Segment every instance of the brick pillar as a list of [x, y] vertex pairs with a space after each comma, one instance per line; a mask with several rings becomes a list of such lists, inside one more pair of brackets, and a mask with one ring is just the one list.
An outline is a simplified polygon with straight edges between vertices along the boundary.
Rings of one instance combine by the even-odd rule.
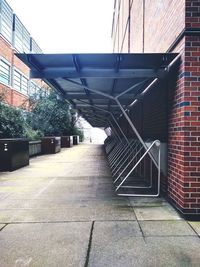
[[182, 51], [182, 61], [177, 79], [171, 80], [170, 85], [171, 90], [169, 101], [170, 105], [169, 112], [169, 162], [168, 185], [168, 195], [175, 205], [184, 215], [195, 216], [200, 217], [200, 5], [199, 1], [186, 0], [186, 25], [185, 36], [182, 41], [184, 48]]

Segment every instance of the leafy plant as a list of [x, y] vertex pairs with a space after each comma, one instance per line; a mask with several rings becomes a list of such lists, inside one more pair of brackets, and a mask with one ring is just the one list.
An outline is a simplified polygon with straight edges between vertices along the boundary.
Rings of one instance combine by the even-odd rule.
[[28, 99], [29, 103], [30, 111], [25, 111], [24, 107], [25, 107], [27, 103], [24, 103], [20, 109], [7, 105], [3, 102], [4, 96], [0, 97], [0, 138], [18, 138], [25, 137], [31, 140], [35, 140], [40, 139], [43, 135], [48, 136], [75, 135], [79, 135], [81, 140], [83, 140], [83, 133], [77, 128], [76, 124], [78, 117], [76, 111], [72, 109], [68, 103], [64, 100], [57, 97], [57, 95], [53, 92], [51, 92], [50, 95], [44, 97], [40, 96], [39, 99]]
[[83, 133], [78, 130], [76, 126], [77, 114], [66, 101], [62, 99], [57, 97], [57, 95], [52, 91], [49, 96], [44, 97], [40, 97], [37, 101], [33, 103], [32, 110], [27, 116], [27, 122], [33, 130], [38, 131], [42, 133], [46, 136], [53, 136], [58, 135], [56, 136], [67, 135], [75, 135], [77, 134], [83, 137]]
[[0, 102], [0, 138], [15, 138], [24, 137], [24, 127], [25, 121], [23, 116], [21, 110], [15, 108], [7, 105], [2, 102]]

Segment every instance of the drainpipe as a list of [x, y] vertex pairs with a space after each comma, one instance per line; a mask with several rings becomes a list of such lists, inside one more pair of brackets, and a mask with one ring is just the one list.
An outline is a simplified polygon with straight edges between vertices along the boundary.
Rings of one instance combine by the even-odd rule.
[[130, 24], [131, 20], [131, 0], [129, 0], [129, 10], [128, 25], [128, 53], [130, 53], [130, 26], [131, 22]]
[[143, 38], [142, 51], [144, 54], [145, 48], [145, 0], [143, 0]]

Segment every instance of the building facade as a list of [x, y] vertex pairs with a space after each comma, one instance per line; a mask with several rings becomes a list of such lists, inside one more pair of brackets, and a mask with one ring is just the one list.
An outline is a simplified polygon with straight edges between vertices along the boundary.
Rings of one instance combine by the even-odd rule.
[[[168, 172], [162, 179], [162, 190], [176, 207], [185, 215], [200, 215], [200, 101], [200, 2], [195, 0], [116, 0], [113, 19], [112, 35], [113, 43], [113, 52], [120, 53], [156, 53], [175, 52], [180, 54], [180, 61], [179, 66], [170, 73], [170, 79], [160, 84], [159, 88], [153, 88], [150, 93], [137, 103], [130, 111], [131, 118], [144, 139], [158, 139], [167, 144], [168, 148], [167, 156], [168, 160]], [[130, 132], [127, 126], [127, 134]]]
[[30, 80], [29, 72], [29, 68], [15, 56], [15, 53], [42, 53], [42, 51], [36, 42], [31, 36], [29, 32], [22, 23], [15, 13], [14, 14], [12, 9], [5, 0], [0, 0], [0, 90], [1, 100], [10, 105], [17, 107], [25, 106], [25, 108], [28, 108], [29, 102], [29, 97], [35, 97], [42, 92], [45, 94], [48, 92], [48, 87], [45, 83], [40, 80]]

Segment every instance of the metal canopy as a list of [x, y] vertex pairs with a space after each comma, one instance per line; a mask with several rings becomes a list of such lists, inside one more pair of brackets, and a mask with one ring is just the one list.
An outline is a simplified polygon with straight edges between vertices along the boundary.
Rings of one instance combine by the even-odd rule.
[[156, 84], [161, 79], [166, 78], [170, 67], [176, 60], [179, 54], [165, 53], [167, 54], [154, 54], [149, 54], [16, 54], [20, 59], [30, 67], [31, 71], [31, 78], [41, 78], [52, 87], [56, 90], [66, 99], [71, 102], [86, 120], [94, 127], [106, 127], [108, 124], [108, 118], [111, 114], [112, 119], [131, 106], [152, 86]]

